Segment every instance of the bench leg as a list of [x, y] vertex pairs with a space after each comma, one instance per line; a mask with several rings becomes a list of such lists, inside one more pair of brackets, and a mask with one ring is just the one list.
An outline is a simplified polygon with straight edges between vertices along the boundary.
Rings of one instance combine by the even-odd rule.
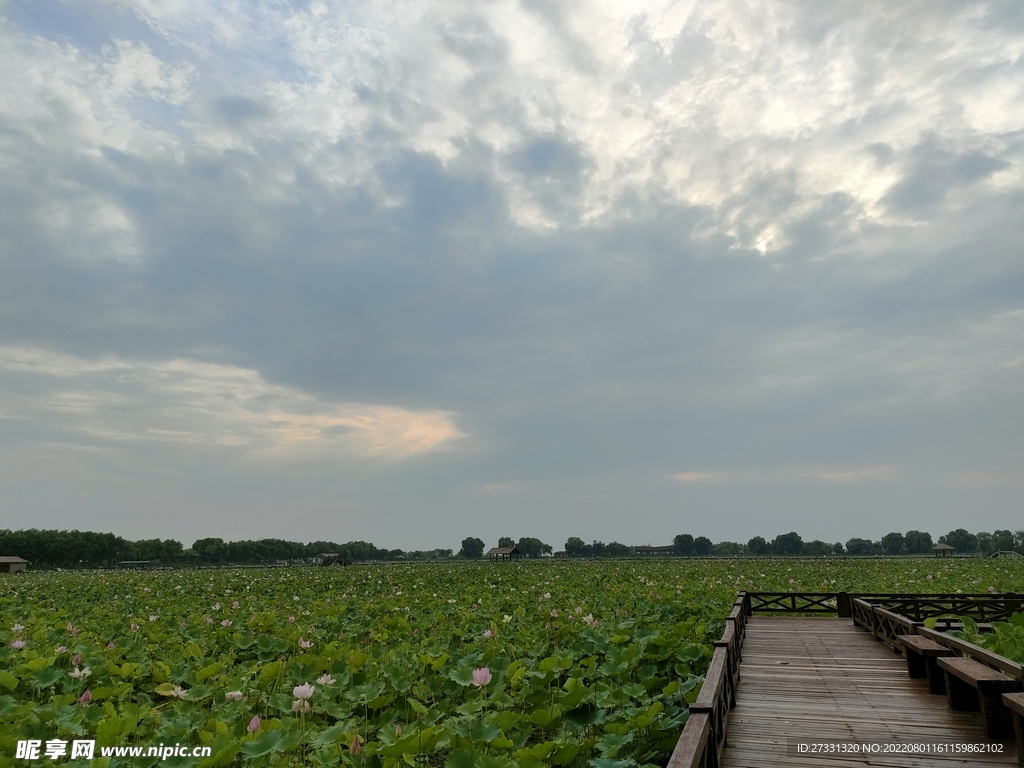
[[926, 658], [926, 668], [929, 685], [929, 689], [932, 694], [946, 694], [945, 676], [944, 672], [938, 665], [938, 659], [934, 656], [930, 656]]
[[908, 674], [910, 678], [923, 678], [927, 677], [927, 670], [925, 658], [922, 654], [911, 651], [908, 647], [906, 651], [906, 658], [908, 670]]
[[962, 711], [976, 711], [980, 709], [979, 695], [976, 689], [943, 669], [945, 679], [946, 691], [950, 709]]
[[989, 691], [979, 690], [978, 697], [985, 724], [987, 738], [994, 740], [1004, 740], [1010, 738], [1013, 734], [1013, 725], [1010, 717], [1011, 713], [1009, 709], [1002, 704], [1001, 693]]
[[1024, 716], [1016, 713], [1012, 713], [1014, 724], [1015, 739], [1017, 756], [1019, 765], [1024, 766]]

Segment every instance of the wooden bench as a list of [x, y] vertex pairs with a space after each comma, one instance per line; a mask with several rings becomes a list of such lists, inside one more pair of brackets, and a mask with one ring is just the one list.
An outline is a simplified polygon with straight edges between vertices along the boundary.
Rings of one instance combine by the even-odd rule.
[[973, 659], [957, 657], [938, 658], [938, 665], [944, 672], [947, 695], [950, 708], [956, 710], [980, 710], [985, 722], [986, 734], [989, 739], [1000, 740], [1012, 737], [1013, 725], [1009, 711], [1002, 701], [1002, 694], [1016, 691], [1019, 686], [1018, 681]]
[[1019, 764], [1024, 766], [1024, 693], [1004, 693], [1002, 697], [1003, 703], [1010, 712], [1014, 723], [1014, 727], [1016, 746], [1016, 750]]
[[920, 635], [900, 635], [896, 638], [904, 650], [908, 667], [908, 673], [911, 678], [927, 678], [930, 692], [934, 694], [944, 694], [946, 690], [944, 672], [938, 667], [938, 658], [956, 656], [954, 650]]

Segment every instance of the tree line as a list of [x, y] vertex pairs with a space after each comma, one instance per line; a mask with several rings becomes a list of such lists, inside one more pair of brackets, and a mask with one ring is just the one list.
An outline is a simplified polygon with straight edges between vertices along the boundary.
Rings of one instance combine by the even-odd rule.
[[[855, 537], [844, 542], [829, 543], [819, 540], [806, 541], [796, 532], [781, 534], [770, 540], [755, 535], [745, 544], [727, 541], [713, 543], [706, 537], [694, 537], [689, 534], [678, 534], [673, 541], [673, 552], [679, 556], [802, 555], [912, 555], [931, 554], [934, 543], [930, 533], [911, 529], [905, 533], [890, 532], [877, 541]], [[1024, 530], [1013, 532], [1006, 530], [972, 533], [960, 527], [938, 537], [938, 543], [950, 545], [956, 554], [977, 554], [985, 556], [1002, 551], [1015, 551], [1024, 555]]]
[[14, 555], [26, 559], [35, 567], [110, 567], [126, 561], [158, 561], [162, 564], [185, 566], [194, 565], [273, 564], [280, 561], [311, 561], [322, 553], [334, 553], [351, 562], [374, 560], [433, 560], [454, 557], [451, 549], [408, 552], [396, 549], [381, 549], [369, 542], [357, 541], [342, 543], [323, 541], [304, 543], [269, 538], [226, 542], [219, 538], [204, 538], [196, 541], [187, 550], [179, 541], [172, 539], [149, 539], [133, 541], [112, 534], [73, 530], [28, 530], [0, 530], [0, 555]]
[[[0, 555], [18, 555], [37, 567], [110, 567], [124, 561], [156, 560], [168, 565], [272, 564], [281, 561], [295, 562], [312, 561], [322, 553], [334, 553], [351, 562], [468, 559], [480, 559], [488, 545], [478, 537], [465, 537], [457, 554], [451, 549], [408, 551], [380, 548], [366, 541], [335, 542], [319, 541], [304, 543], [275, 539], [228, 541], [218, 538], [197, 539], [187, 550], [178, 540], [157, 538], [131, 541], [113, 534], [82, 531], [28, 529], [24, 530], [0, 530]], [[708, 537], [681, 533], [673, 538], [671, 554], [684, 557], [795, 555], [930, 555], [934, 543], [930, 533], [912, 530], [905, 533], [890, 532], [876, 541], [854, 537], [844, 542], [804, 541], [796, 531], [778, 535], [770, 540], [756, 535], [745, 543], [728, 541], [712, 542]], [[580, 537], [570, 536], [561, 552], [553, 552], [553, 547], [534, 537], [500, 537], [498, 547], [516, 547], [524, 557], [623, 557], [635, 554], [635, 547], [618, 543], [586, 542]], [[961, 527], [939, 537], [937, 541], [952, 546], [954, 553], [987, 555], [1000, 551], [1014, 551], [1024, 554], [1024, 530], [971, 533]]]

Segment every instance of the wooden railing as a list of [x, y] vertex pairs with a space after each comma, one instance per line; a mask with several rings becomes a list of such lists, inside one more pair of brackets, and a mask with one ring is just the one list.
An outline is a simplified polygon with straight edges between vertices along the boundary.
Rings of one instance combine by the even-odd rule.
[[[747, 620], [754, 613], [787, 614], [826, 614], [848, 617], [899, 653], [900, 649], [897, 637], [903, 634], [921, 634], [976, 660], [1003, 671], [1018, 680], [1024, 680], [1024, 668], [1019, 664], [975, 645], [924, 626], [924, 619], [937, 618], [943, 628], [942, 616], [968, 616], [977, 621], [1001, 620], [1024, 609], [1024, 596], [1012, 593], [992, 595], [859, 593], [741, 592], [736, 598], [721, 639], [715, 642], [713, 655], [697, 698], [689, 708], [690, 714], [666, 768], [719, 768], [726, 743], [726, 729], [729, 712], [735, 705]], [[949, 628], [955, 620], [946, 619], [944, 628]]]
[[726, 741], [726, 730], [729, 711], [735, 706], [742, 656], [742, 643], [746, 633], [746, 624], [750, 611], [750, 599], [745, 593], [739, 594], [728, 617], [722, 638], [714, 643], [715, 649], [698, 696], [689, 707], [690, 714], [668, 764], [668, 768], [719, 768]]
[[985, 622], [1008, 619], [1011, 615], [1024, 609], [1024, 595], [1011, 593], [995, 594], [918, 594], [862, 593], [755, 592], [748, 593], [751, 613], [773, 613], [830, 614], [845, 617], [853, 615], [853, 601], [858, 599], [916, 621], [945, 616], [968, 616], [977, 621]]

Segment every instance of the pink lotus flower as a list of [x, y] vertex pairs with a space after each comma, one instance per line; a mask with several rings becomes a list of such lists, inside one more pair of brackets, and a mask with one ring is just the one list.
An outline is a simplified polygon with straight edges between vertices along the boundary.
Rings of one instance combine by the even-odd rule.
[[994, 586], [989, 586], [988, 588], [988, 592], [992, 594], [996, 594], [997, 590]]
[[75, 679], [85, 679], [91, 675], [91, 670], [88, 666], [80, 670], [76, 665], [73, 670], [74, 671], [68, 672], [69, 676]]
[[288, 620], [288, 623], [293, 623], [296, 621], [296, 617], [294, 616], [289, 616], [287, 620]]
[[72, 662], [72, 666], [77, 666], [81, 664], [81, 654], [77, 654], [73, 657]]
[[297, 699], [308, 700], [313, 694], [316, 688], [312, 684], [307, 683], [293, 688], [293, 694]]
[[18, 638], [11, 641], [10, 646], [16, 650], [19, 650], [25, 647], [26, 643], [26, 640], [22, 638]]
[[237, 609], [239, 606], [239, 602], [237, 601], [233, 601], [232, 603], [232, 607], [233, 609]]
[[240, 701], [243, 697], [242, 691], [232, 691], [225, 693], [225, 699], [228, 701]]
[[17, 632], [23, 631], [25, 627], [18, 622], [17, 622], [12, 626], [12, 631]]
[[301, 699], [297, 699], [293, 703], [292, 710], [293, 712], [300, 711], [298, 712], [308, 713], [312, 710], [309, 701]]
[[473, 602], [472, 606], [471, 606], [473, 611], [476, 611], [478, 608], [477, 604]]
[[221, 621], [221, 626], [225, 627], [229, 627], [232, 625], [232, 621], [228, 619], [224, 619], [226, 620]]
[[78, 700], [80, 704], [88, 705], [92, 701], [93, 697], [90, 690], [86, 689], [83, 693]]
[[131, 627], [131, 631], [134, 632], [138, 631], [140, 629], [140, 625], [132, 622]]
[[115, 647], [115, 643], [114, 645], [113, 641], [109, 641], [107, 645], [107, 649], [114, 649]]
[[212, 624], [214, 620], [209, 616], [204, 616], [204, 622], [208, 624]]
[[61, 653], [67, 652], [67, 650], [66, 646], [62, 645], [57, 647], [55, 652], [58, 654], [63, 654]]
[[479, 688], [488, 685], [492, 678], [491, 671], [486, 667], [473, 670], [472, 675], [472, 684]]
[[358, 754], [361, 750], [361, 742], [358, 736], [359, 735], [355, 735], [350, 749], [351, 749], [352, 754]]
[[171, 696], [175, 697], [181, 700], [185, 700], [187, 696], [187, 691], [179, 686], [175, 686], [174, 690], [172, 691]]
[[316, 681], [319, 685], [326, 686], [334, 684], [336, 682], [334, 678], [329, 674], [326, 673], [318, 677]]
[[550, 612], [551, 617], [558, 617], [559, 615], [557, 609], [552, 609]]
[[308, 649], [312, 647], [313, 643], [304, 639], [300, 637], [298, 644], [300, 648], [304, 649]]
[[261, 722], [258, 715], [252, 718], [247, 727], [247, 732], [254, 733], [259, 730], [261, 726]]
[[494, 632], [492, 629], [488, 629], [484, 631], [483, 636], [486, 639], [490, 639], [494, 637]]
[[401, 737], [402, 731], [400, 724], [396, 724], [395, 729], [395, 734], [396, 738], [397, 738]]

